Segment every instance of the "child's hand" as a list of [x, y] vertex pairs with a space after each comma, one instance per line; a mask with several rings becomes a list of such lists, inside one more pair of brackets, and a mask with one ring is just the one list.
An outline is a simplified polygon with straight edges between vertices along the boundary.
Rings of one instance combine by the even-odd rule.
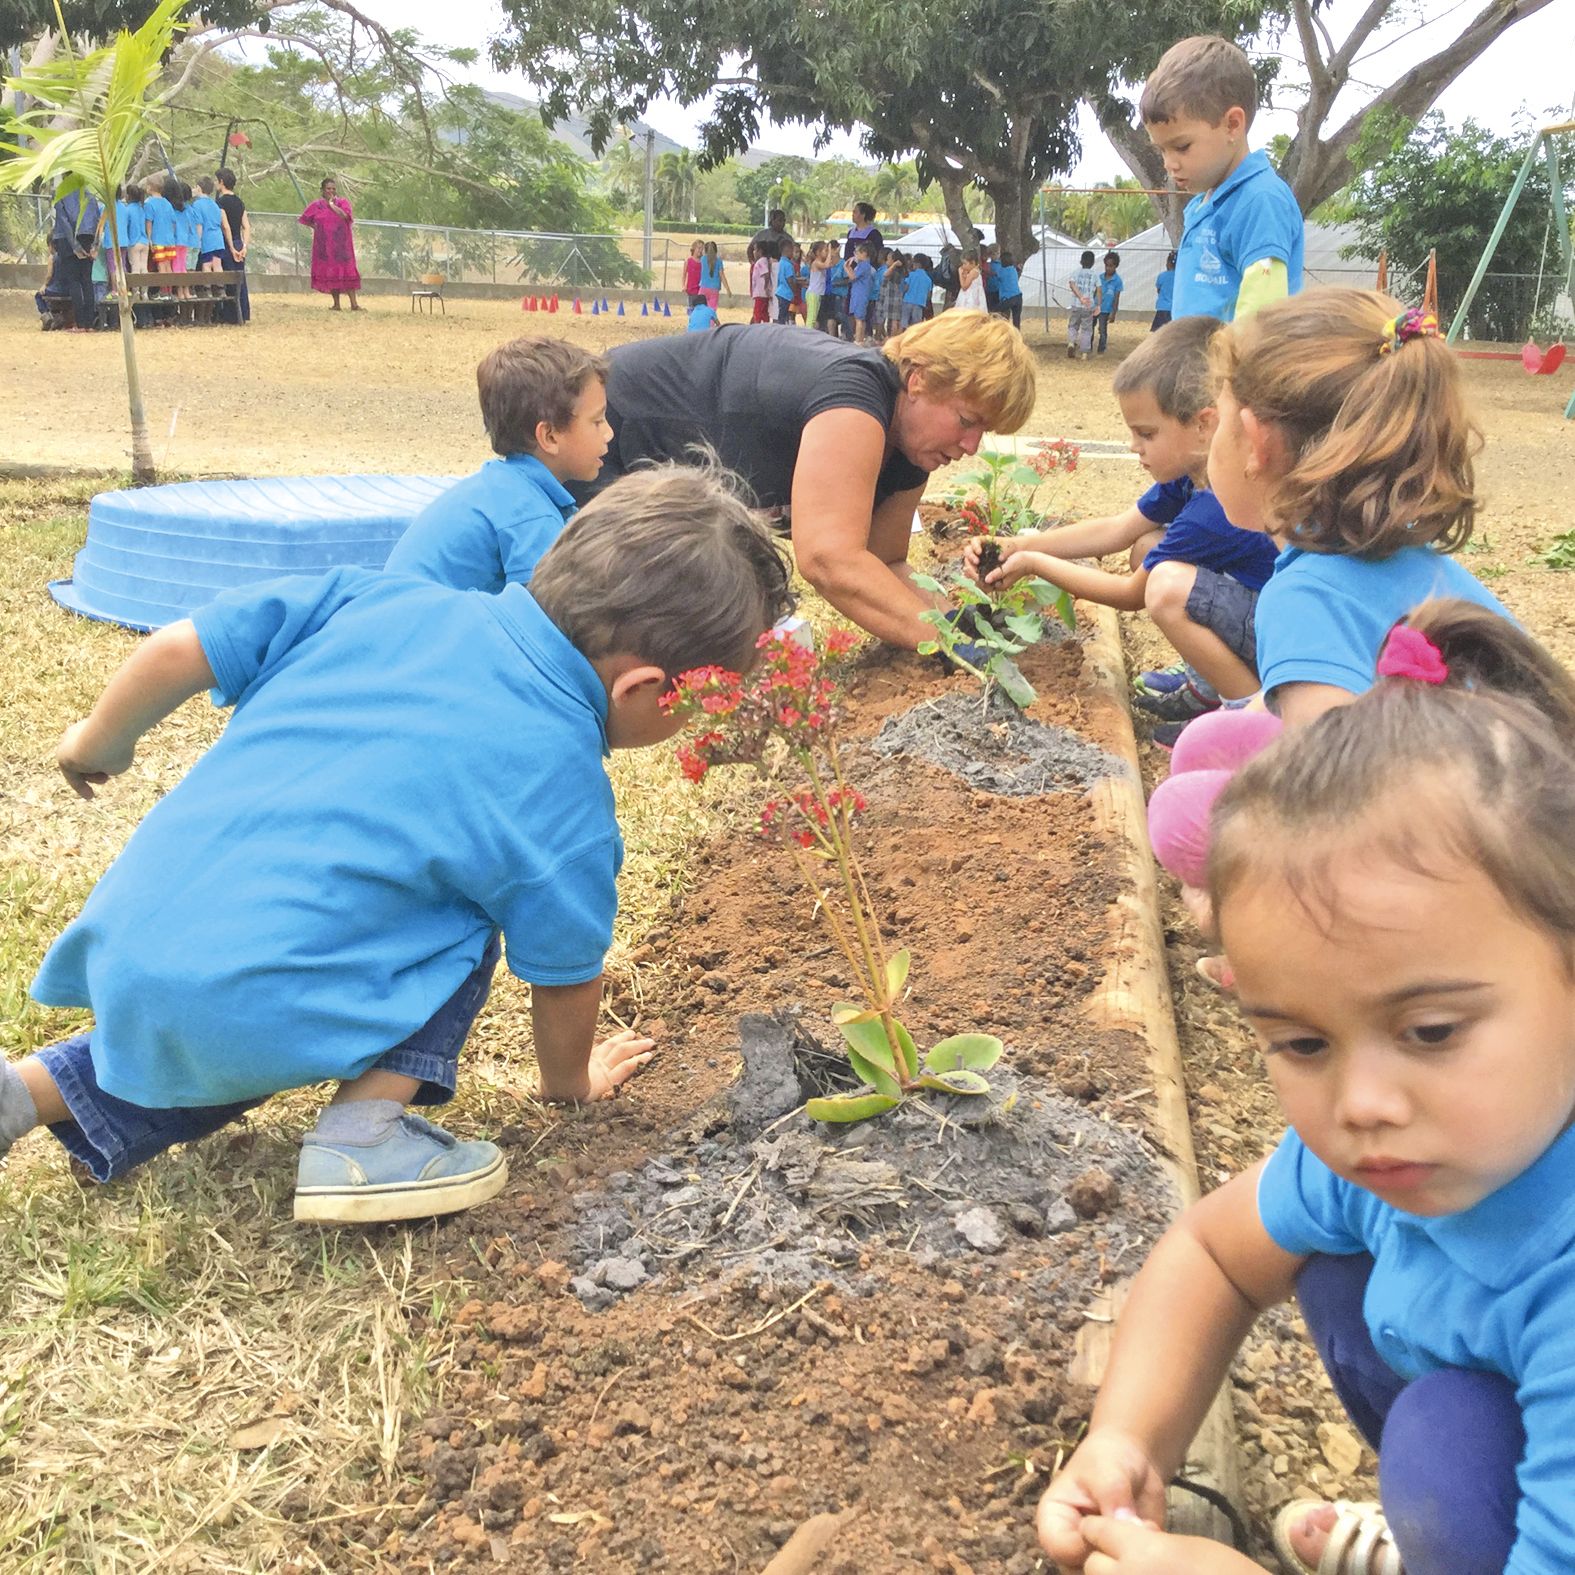
[[1235, 1552], [1207, 1539], [1169, 1535], [1125, 1512], [1111, 1518], [1089, 1517], [1081, 1524], [1088, 1555], [1082, 1567], [1088, 1575], [1251, 1575], [1260, 1567]]
[[1053, 574], [1052, 565], [1058, 561], [1053, 555], [1019, 549], [1006, 557], [997, 572], [988, 577], [987, 584], [998, 589], [1003, 589], [1024, 578]]
[[87, 720], [81, 720], [67, 728], [57, 748], [57, 765], [75, 793], [86, 801], [95, 798], [94, 785], [103, 785], [110, 777], [128, 770], [134, 759], [134, 744], [117, 741], [109, 748], [89, 737]]
[[[1120, 1433], [1096, 1430], [1085, 1439], [1041, 1498], [1036, 1521], [1041, 1546], [1063, 1569], [1082, 1570], [1092, 1551], [1083, 1533], [1088, 1517], [1114, 1517], [1118, 1512], [1157, 1525], [1164, 1519], [1164, 1484], [1145, 1452], [1134, 1439]], [[1119, 1567], [1106, 1563], [1106, 1571]]]
[[640, 1035], [631, 1029], [625, 1029], [594, 1046], [588, 1068], [591, 1101], [614, 1097], [619, 1087], [636, 1075], [650, 1062], [656, 1052], [654, 1039]]

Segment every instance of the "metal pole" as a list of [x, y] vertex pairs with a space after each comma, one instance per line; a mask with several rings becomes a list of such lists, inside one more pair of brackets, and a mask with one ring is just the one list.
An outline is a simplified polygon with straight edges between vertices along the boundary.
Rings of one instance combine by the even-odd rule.
[[1467, 315], [1490, 264], [1494, 254], [1543, 144], [1546, 133], [1541, 133], [1533, 140], [1487, 244], [1446, 336], [1446, 344], [1453, 345], [1465, 327]]
[[1041, 283], [1044, 330], [1048, 338], [1050, 329], [1048, 261], [1047, 255], [1044, 193], [1042, 187], [1038, 193], [1041, 269]]
[[654, 130], [647, 128], [644, 168], [644, 211], [643, 266], [648, 278], [652, 268], [652, 258], [654, 215]]

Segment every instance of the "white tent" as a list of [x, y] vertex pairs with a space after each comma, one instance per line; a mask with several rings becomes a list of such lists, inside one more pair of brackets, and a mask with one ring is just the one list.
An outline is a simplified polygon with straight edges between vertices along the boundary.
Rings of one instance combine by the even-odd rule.
[[[911, 231], [895, 239], [888, 237], [888, 244], [894, 245], [906, 253], [925, 252], [935, 258], [944, 245], [958, 245], [955, 232], [946, 221], [942, 219]], [[993, 223], [979, 223], [976, 227], [982, 233], [984, 245], [994, 245], [996, 241], [996, 230]], [[1068, 238], [1052, 230], [1046, 230], [1046, 238], [1052, 244], [1061, 243], [1072, 244]]]
[[[1157, 224], [1113, 247], [1083, 245], [1048, 233], [1046, 246], [1023, 265], [1021, 275], [1025, 312], [1066, 309], [1072, 297], [1064, 282], [1078, 266], [1082, 250], [1094, 250], [1097, 270], [1106, 249], [1120, 253], [1119, 271], [1124, 281], [1123, 310], [1151, 316], [1156, 298], [1155, 283], [1172, 245], [1163, 226]], [[1308, 221], [1305, 231], [1304, 282], [1372, 286], [1376, 279], [1376, 260], [1363, 256], [1341, 257], [1342, 249], [1358, 244], [1353, 226], [1329, 225]], [[1391, 289], [1400, 288], [1404, 281], [1392, 281]]]

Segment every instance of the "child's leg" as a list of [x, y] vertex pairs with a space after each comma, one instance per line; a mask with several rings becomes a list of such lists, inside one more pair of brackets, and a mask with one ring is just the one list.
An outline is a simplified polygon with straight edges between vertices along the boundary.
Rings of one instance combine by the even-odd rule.
[[1242, 699], [1258, 691], [1253, 620], [1257, 595], [1228, 576], [1206, 568], [1173, 560], [1155, 565], [1145, 586], [1145, 608], [1178, 652], [1225, 698]]
[[507, 1169], [499, 1148], [486, 1141], [459, 1142], [442, 1129], [406, 1113], [404, 1105], [447, 1103], [456, 1087], [458, 1055], [487, 996], [501, 949], [494, 933], [477, 966], [433, 1018], [358, 1077], [342, 1085], [303, 1144], [297, 1179], [294, 1218], [329, 1223], [351, 1223], [424, 1217], [464, 1209], [495, 1195], [506, 1182]]
[[1523, 1426], [1511, 1383], [1497, 1375], [1450, 1369], [1436, 1371], [1408, 1384], [1388, 1366], [1372, 1342], [1361, 1308], [1374, 1261], [1365, 1254], [1348, 1257], [1313, 1256], [1298, 1277], [1297, 1293], [1305, 1321], [1342, 1404], [1372, 1446], [1380, 1451], [1380, 1490], [1386, 1516], [1409, 1575], [1500, 1575], [1510, 1555], [1519, 1496], [1516, 1471], [1524, 1446]]
[[211, 1107], [157, 1109], [134, 1105], [100, 1089], [91, 1058], [91, 1035], [83, 1034], [48, 1047], [18, 1064], [14, 1072], [31, 1096], [37, 1124], [46, 1125], [74, 1158], [83, 1163], [98, 1182], [110, 1181], [177, 1143], [194, 1141], [234, 1121], [261, 1100]]

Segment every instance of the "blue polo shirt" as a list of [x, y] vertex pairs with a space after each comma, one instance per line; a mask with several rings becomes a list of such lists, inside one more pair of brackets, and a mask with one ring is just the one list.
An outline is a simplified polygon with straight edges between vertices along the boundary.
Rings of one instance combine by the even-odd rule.
[[1176, 274], [1175, 270], [1167, 268], [1159, 274], [1156, 281], [1156, 311], [1171, 311]]
[[1211, 490], [1197, 487], [1190, 477], [1183, 477], [1151, 487], [1137, 502], [1138, 511], [1147, 519], [1167, 526], [1162, 540], [1144, 557], [1143, 568], [1147, 572], [1163, 561], [1181, 561], [1229, 575], [1251, 590], [1261, 590], [1275, 569], [1276, 549], [1271, 537], [1231, 525]]
[[998, 296], [1003, 302], [1021, 297], [1020, 275], [1019, 270], [1013, 266], [995, 263], [992, 270], [998, 282]]
[[908, 305], [923, 306], [929, 303], [933, 288], [932, 276], [921, 267], [910, 268], [904, 282], [903, 302]]
[[146, 243], [146, 217], [142, 203], [117, 200], [116, 205], [116, 222], [119, 233], [119, 243], [123, 248]]
[[606, 690], [595, 671], [518, 585], [489, 597], [365, 570], [340, 570], [223, 594], [192, 617], [216, 680], [214, 700], [235, 710], [221, 738], [147, 815], [44, 960], [32, 992], [45, 1005], [92, 1008], [94, 1072], [106, 1092], [154, 1108], [223, 1104], [359, 1073], [433, 1017], [476, 966], [495, 928], [504, 930], [510, 971], [534, 985], [571, 985], [597, 978], [611, 937], [622, 848], [605, 767]]
[[1311, 682], [1362, 693], [1374, 683], [1376, 659], [1392, 626], [1428, 598], [1463, 598], [1510, 617], [1501, 602], [1456, 560], [1428, 546], [1407, 547], [1382, 560], [1286, 548], [1277, 558], [1273, 575], [1263, 590], [1254, 615], [1260, 681], [1266, 696], [1282, 683]]
[[518, 454], [486, 462], [479, 471], [440, 494], [417, 515], [386, 559], [385, 572], [413, 575], [456, 589], [498, 592], [507, 583], [528, 583], [539, 560], [556, 539], [577, 507], [571, 495], [535, 455]]
[[777, 264], [775, 294], [778, 299], [791, 300], [793, 295], [792, 284], [796, 271], [793, 263], [788, 257], [782, 257]]
[[687, 331], [691, 332], [704, 331], [718, 324], [719, 320], [716, 310], [703, 302], [689, 310]]
[[1287, 267], [1289, 293], [1297, 293], [1302, 287], [1304, 235], [1304, 218], [1289, 187], [1273, 169], [1265, 152], [1251, 152], [1219, 186], [1194, 198], [1185, 207], [1183, 236], [1178, 251], [1174, 316], [1212, 315], [1226, 322], [1232, 321], [1245, 267], [1264, 258], [1282, 261]]
[[[192, 204], [188, 204], [183, 209], [174, 211], [175, 245], [187, 247], [189, 253], [196, 251], [201, 235], [201, 227], [200, 220]], [[188, 267], [196, 260], [194, 256], [187, 256]]]
[[1118, 297], [1124, 288], [1124, 281], [1120, 273], [1109, 275], [1101, 275], [1099, 280], [1100, 286], [1100, 312], [1108, 314], [1115, 310]]
[[201, 227], [199, 250], [202, 255], [224, 251], [222, 213], [215, 199], [201, 192], [193, 200], [191, 207]]
[[143, 206], [144, 216], [151, 229], [147, 238], [150, 245], [171, 246], [176, 244], [175, 211], [168, 200], [158, 193], [144, 197]]
[[1495, 1372], [1514, 1384], [1526, 1432], [1526, 1450], [1516, 1475], [1522, 1495], [1506, 1575], [1549, 1575], [1568, 1569], [1575, 1544], [1575, 1128], [1561, 1134], [1527, 1170], [1469, 1210], [1441, 1217], [1408, 1216], [1334, 1174], [1290, 1131], [1260, 1174], [1257, 1203], [1264, 1228], [1281, 1248], [1295, 1255], [1371, 1253], [1376, 1263], [1364, 1299], [1364, 1318], [1379, 1355], [1406, 1381], [1445, 1368]]

